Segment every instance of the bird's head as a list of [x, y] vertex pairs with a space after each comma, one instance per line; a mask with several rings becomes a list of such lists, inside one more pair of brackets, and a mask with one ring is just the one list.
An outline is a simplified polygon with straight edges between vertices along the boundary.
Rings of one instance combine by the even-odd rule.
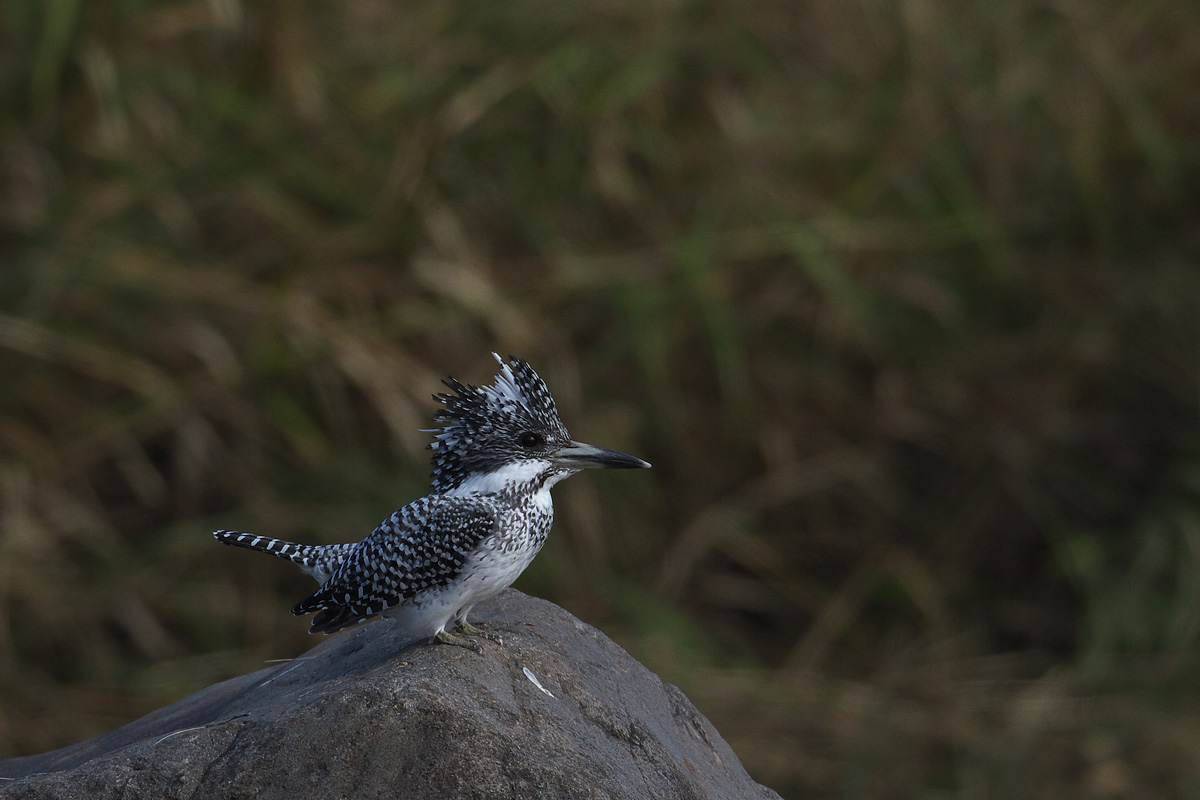
[[558, 414], [556, 404], [545, 383], [525, 361], [510, 356], [507, 361], [493, 354], [501, 368], [492, 386], [477, 387], [449, 378], [444, 382], [451, 392], [433, 396], [445, 406], [434, 415], [441, 427], [433, 444], [433, 490], [439, 492], [470, 490], [486, 493], [517, 483], [541, 484], [558, 480], [584, 468], [649, 468], [649, 463], [629, 455], [572, 441]]

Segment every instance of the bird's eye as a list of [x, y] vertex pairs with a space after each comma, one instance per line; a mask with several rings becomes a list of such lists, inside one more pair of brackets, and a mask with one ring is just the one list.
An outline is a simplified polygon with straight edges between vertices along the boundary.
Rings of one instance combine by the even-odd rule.
[[518, 443], [521, 447], [529, 449], [539, 447], [545, 444], [545, 440], [543, 436], [537, 433], [531, 431], [527, 431], [520, 434], [518, 438]]

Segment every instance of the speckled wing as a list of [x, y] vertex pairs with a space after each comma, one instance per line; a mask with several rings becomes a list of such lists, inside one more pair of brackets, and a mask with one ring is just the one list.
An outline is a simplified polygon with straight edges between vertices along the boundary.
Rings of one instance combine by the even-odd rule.
[[293, 608], [292, 613], [298, 615], [319, 612], [312, 622], [311, 632], [331, 633], [371, 617], [416, 595], [448, 584], [461, 573], [468, 557], [483, 540], [497, 531], [499, 518], [491, 505], [476, 499], [432, 495], [418, 500], [395, 512], [349, 554], [322, 588]]

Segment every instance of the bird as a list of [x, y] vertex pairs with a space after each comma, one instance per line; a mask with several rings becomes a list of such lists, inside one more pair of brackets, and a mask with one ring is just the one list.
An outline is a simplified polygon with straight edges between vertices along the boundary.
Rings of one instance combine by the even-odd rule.
[[507, 360], [493, 353], [500, 369], [492, 384], [479, 387], [448, 378], [442, 382], [451, 392], [432, 395], [442, 407], [435, 412], [433, 434], [431, 492], [394, 512], [359, 543], [309, 545], [232, 530], [215, 530], [214, 537], [223, 544], [246, 548], [289, 560], [316, 579], [321, 587], [291, 609], [296, 616], [314, 614], [309, 633], [331, 634], [378, 615], [399, 624], [408, 641], [424, 640], [482, 650], [472, 636], [500, 640], [468, 622], [472, 607], [509, 587], [528, 567], [547, 539], [553, 521], [552, 486], [586, 468], [627, 469], [651, 467], [648, 462], [627, 454], [575, 441], [568, 434], [547, 385], [527, 362], [510, 355]]

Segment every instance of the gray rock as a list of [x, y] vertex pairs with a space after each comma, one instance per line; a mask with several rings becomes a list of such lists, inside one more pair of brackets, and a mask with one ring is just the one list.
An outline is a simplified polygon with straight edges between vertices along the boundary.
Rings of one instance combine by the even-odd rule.
[[368, 624], [328, 639], [297, 660], [211, 686], [177, 703], [93, 740], [41, 755], [0, 761], [0, 791], [1, 798], [151, 799], [178, 798], [321, 798], [514, 798], [703, 798], [707, 800], [779, 797], [753, 781], [720, 735], [676, 687], [666, 684], [602, 634], [553, 604], [510, 590], [476, 611], [489, 631], [503, 636], [503, 646], [483, 641], [483, 654], [445, 645], [404, 647], [387, 621]]

